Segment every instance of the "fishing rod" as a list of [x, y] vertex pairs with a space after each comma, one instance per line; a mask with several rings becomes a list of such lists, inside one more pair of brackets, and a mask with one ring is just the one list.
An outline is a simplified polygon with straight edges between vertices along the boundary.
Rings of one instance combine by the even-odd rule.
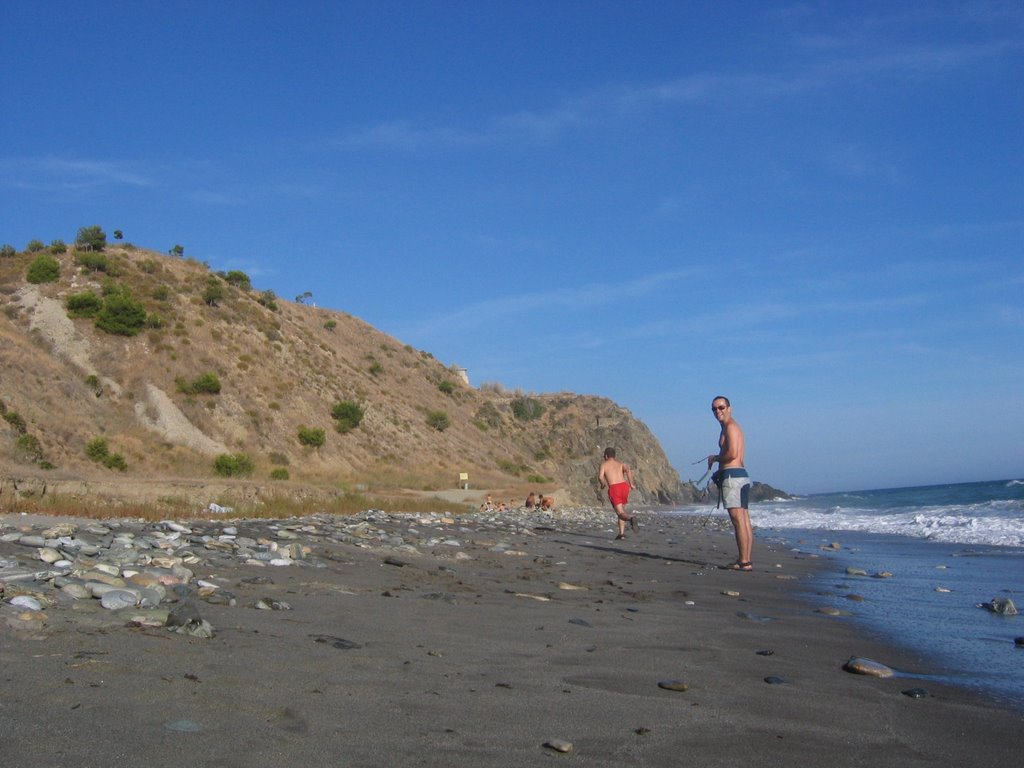
[[[705, 480], [712, 471], [711, 466], [708, 469], [700, 479], [693, 484], [696, 489], [701, 490], [699, 487], [701, 483]], [[702, 523], [702, 527], [705, 527], [711, 516], [718, 507], [717, 504], [708, 514]], [[691, 466], [707, 461], [707, 456], [691, 463]], [[707, 485], [702, 491], [702, 493], [706, 493], [707, 489]]]

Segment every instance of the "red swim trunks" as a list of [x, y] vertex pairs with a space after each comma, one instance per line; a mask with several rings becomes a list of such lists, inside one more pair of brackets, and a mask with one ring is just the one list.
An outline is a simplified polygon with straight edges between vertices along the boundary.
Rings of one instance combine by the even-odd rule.
[[628, 501], [630, 486], [626, 481], [609, 485], [608, 490], [608, 497], [613, 506], [620, 504], [625, 505]]

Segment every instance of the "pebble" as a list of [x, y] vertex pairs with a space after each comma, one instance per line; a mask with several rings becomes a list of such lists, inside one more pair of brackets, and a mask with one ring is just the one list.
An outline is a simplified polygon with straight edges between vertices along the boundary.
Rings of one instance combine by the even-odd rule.
[[856, 576], [867, 576], [867, 572], [863, 569], [850, 566], [846, 570], [847, 575]]
[[137, 592], [123, 589], [112, 589], [104, 593], [101, 598], [101, 603], [102, 607], [108, 610], [119, 610], [125, 608], [135, 608], [141, 601], [141, 594]]
[[764, 682], [771, 685], [786, 684], [786, 680], [780, 677], [774, 676], [768, 676], [764, 678]]
[[19, 595], [10, 600], [10, 602], [13, 606], [31, 611], [42, 611], [42, 605], [36, 598], [25, 595]]
[[733, 590], [724, 590], [720, 593], [724, 596], [733, 597], [740, 597], [740, 592]]
[[856, 657], [852, 657], [843, 665], [843, 669], [852, 673], [881, 678], [886, 678], [891, 677], [895, 674], [894, 670], [885, 665], [866, 658]]
[[901, 691], [903, 695], [916, 699], [926, 698], [930, 695], [926, 689], [920, 688], [912, 688]]
[[560, 739], [554, 739], [544, 742], [543, 746], [556, 752], [563, 753], [569, 753], [573, 751], [574, 745], [568, 741]]
[[689, 689], [689, 685], [683, 681], [675, 679], [668, 679], [657, 682], [658, 687], [667, 690], [678, 692], [684, 692]]

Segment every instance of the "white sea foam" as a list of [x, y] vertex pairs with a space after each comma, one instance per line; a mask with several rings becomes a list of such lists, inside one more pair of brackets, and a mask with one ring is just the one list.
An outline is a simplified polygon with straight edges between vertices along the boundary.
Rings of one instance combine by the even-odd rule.
[[[752, 522], [757, 529], [798, 529], [852, 531], [912, 537], [959, 544], [1024, 547], [1024, 512], [1019, 501], [990, 501], [976, 504], [925, 506], [916, 506], [882, 510], [859, 507], [851, 496], [843, 499], [844, 506], [815, 506], [813, 499], [801, 499], [785, 502], [753, 505], [750, 510]], [[679, 510], [680, 514], [706, 515], [710, 510], [706, 507]]]

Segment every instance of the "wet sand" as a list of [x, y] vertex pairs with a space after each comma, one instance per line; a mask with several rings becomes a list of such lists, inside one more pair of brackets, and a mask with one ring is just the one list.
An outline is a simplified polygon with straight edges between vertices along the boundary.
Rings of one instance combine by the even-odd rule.
[[[640, 533], [615, 542], [610, 512], [594, 519], [545, 519], [516, 534], [466, 515], [434, 529], [459, 542], [408, 555], [390, 548], [312, 541], [310, 562], [301, 567], [195, 566], [196, 578], [216, 581], [237, 596], [236, 606], [199, 603], [200, 612], [217, 631], [212, 639], [189, 638], [162, 628], [132, 628], [91, 600], [47, 612], [47, 631], [29, 635], [0, 620], [0, 754], [9, 766], [551, 766], [563, 761], [596, 766], [912, 766], [1017, 764], [1024, 744], [1024, 714], [1000, 708], [973, 694], [918, 678], [879, 679], [846, 673], [841, 666], [851, 656], [865, 656], [909, 674], [936, 674], [927, 661], [867, 639], [846, 618], [817, 614], [808, 579], [829, 562], [755, 544], [755, 573], [737, 573], [714, 567], [734, 559], [733, 537], [719, 518], [702, 528], [700, 519], [646, 516]], [[260, 597], [286, 602], [291, 610], [257, 610], [249, 606]], [[687, 683], [683, 693], [658, 687], [668, 679]], [[926, 687], [929, 697], [913, 700], [900, 691]], [[568, 754], [543, 746], [555, 740], [573, 744]], [[14, 607], [4, 605], [0, 618], [11, 618]]]

